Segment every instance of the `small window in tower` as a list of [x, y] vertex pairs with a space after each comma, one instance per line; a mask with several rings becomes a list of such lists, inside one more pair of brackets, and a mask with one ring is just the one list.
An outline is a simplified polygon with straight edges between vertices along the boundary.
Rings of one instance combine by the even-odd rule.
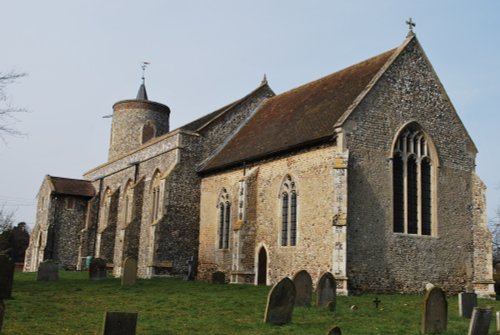
[[75, 208], [75, 199], [73, 198], [67, 198], [66, 201], [66, 209], [71, 209], [71, 210]]
[[154, 125], [149, 122], [149, 121], [143, 126], [142, 135], [142, 143], [145, 143], [149, 141], [153, 138], [155, 137], [156, 130], [155, 129]]

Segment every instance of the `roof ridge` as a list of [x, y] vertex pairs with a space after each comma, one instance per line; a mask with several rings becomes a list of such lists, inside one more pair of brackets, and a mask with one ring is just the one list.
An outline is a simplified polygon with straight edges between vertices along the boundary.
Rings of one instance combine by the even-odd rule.
[[[359, 95], [354, 99], [352, 103], [335, 123], [334, 128], [340, 127], [347, 119], [353, 112], [356, 108], [363, 100], [380, 79], [382, 76], [395, 61], [407, 46], [413, 39], [416, 39], [416, 35], [412, 34], [405, 39], [401, 45], [382, 54], [393, 52], [393, 53], [388, 59], [385, 63], [366, 85], [365, 89], [361, 91]], [[380, 56], [380, 55], [370, 58], [371, 59]]]

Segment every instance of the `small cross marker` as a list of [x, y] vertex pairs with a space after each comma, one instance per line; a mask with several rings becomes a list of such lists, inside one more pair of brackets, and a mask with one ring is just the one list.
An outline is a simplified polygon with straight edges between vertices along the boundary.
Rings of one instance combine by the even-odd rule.
[[376, 308], [378, 309], [379, 305], [381, 302], [378, 298], [377, 296], [374, 301], [373, 299], [373, 302]]
[[412, 35], [414, 34], [413, 29], [416, 25], [416, 23], [412, 21], [412, 19], [410, 16], [409, 20], [406, 21], [406, 25], [407, 24], [409, 29], [408, 36]]

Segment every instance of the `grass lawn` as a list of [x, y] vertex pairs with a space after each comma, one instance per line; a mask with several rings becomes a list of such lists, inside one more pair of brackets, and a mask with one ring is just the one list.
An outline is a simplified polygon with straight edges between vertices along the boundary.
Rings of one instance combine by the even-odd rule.
[[[12, 300], [6, 300], [6, 312], [2, 335], [36, 334], [100, 334], [105, 311], [138, 312], [137, 334], [324, 334], [333, 325], [339, 325], [344, 335], [397, 334], [420, 334], [420, 327], [423, 295], [382, 295], [378, 297], [382, 302], [378, 311], [373, 304], [374, 294], [352, 297], [338, 297], [336, 312], [314, 306], [295, 308], [292, 323], [284, 326], [271, 326], [262, 322], [269, 287], [242, 285], [219, 285], [200, 282], [186, 282], [175, 279], [163, 279], [139, 280], [137, 286], [122, 288], [118, 279], [109, 279], [99, 282], [89, 282], [86, 272], [60, 272], [60, 280], [56, 282], [36, 282], [34, 273], [16, 273]], [[450, 297], [448, 301], [449, 324], [447, 334], [467, 335], [469, 320], [458, 317], [457, 297]], [[480, 299], [479, 306], [493, 306], [500, 310], [500, 302]], [[495, 321], [491, 320], [490, 334], [495, 334]], [[352, 304], [359, 307], [357, 311], [351, 311]]]

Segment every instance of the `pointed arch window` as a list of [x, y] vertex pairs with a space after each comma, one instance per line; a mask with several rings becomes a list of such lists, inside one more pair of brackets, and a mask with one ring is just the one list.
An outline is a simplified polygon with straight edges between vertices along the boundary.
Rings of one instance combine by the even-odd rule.
[[124, 221], [125, 225], [126, 225], [132, 221], [133, 207], [133, 188], [132, 181], [129, 181], [126, 186], [123, 199], [124, 203]]
[[282, 184], [280, 193], [281, 203], [281, 246], [295, 246], [297, 242], [297, 196], [296, 185], [291, 176], [287, 175], [284, 180]]
[[223, 188], [219, 197], [218, 206], [219, 215], [218, 216], [218, 249], [228, 249], [229, 245], [230, 224], [231, 210], [231, 206], [229, 194], [225, 188]]
[[151, 222], [154, 223], [161, 217], [161, 185], [160, 172], [158, 171], [157, 170], [153, 176], [151, 183], [151, 200], [152, 204], [151, 211]]
[[432, 235], [432, 202], [433, 198], [432, 191], [433, 159], [429, 145], [429, 140], [421, 129], [417, 124], [411, 124], [401, 131], [396, 141], [392, 157], [393, 177], [393, 232], [420, 235]]
[[104, 196], [102, 202], [101, 208], [100, 223], [100, 227], [103, 228], [107, 226], [108, 222], [110, 208], [111, 200], [111, 192], [110, 188], [107, 188], [104, 193]]

